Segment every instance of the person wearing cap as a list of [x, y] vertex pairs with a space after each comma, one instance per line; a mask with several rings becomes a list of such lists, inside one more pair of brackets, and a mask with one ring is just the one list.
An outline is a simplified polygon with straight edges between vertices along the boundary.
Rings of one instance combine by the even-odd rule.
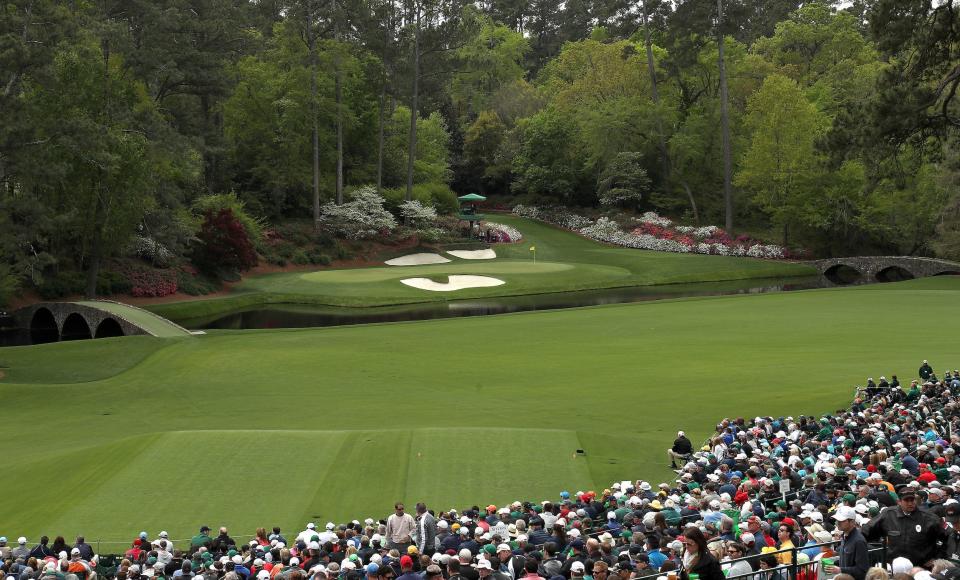
[[190, 552], [196, 552], [201, 546], [209, 549], [213, 540], [209, 535], [210, 528], [206, 525], [201, 526], [198, 534], [191, 538], [190, 548]]
[[571, 574], [571, 567], [576, 561], [582, 564], [588, 559], [584, 551], [585, 547], [585, 543], [578, 537], [569, 542], [568, 548], [573, 552], [565, 559], [561, 568], [560, 575], [570, 578]]
[[549, 533], [545, 531], [544, 527], [545, 521], [539, 516], [533, 516], [529, 522], [529, 527], [528, 542], [530, 545], [539, 546], [551, 541], [553, 538]]
[[476, 568], [480, 580], [509, 580], [509, 578], [506, 574], [494, 570], [491, 562], [484, 557], [481, 556], [476, 564]]
[[[525, 558], [522, 556], [515, 556], [509, 544], [502, 543], [496, 547], [496, 555], [499, 562], [499, 571], [508, 575], [511, 579], [516, 579], [523, 575], [525, 571]], [[495, 566], [498, 563], [494, 562]]]
[[855, 580], [864, 580], [866, 573], [870, 566], [870, 560], [867, 542], [863, 535], [857, 527], [856, 519], [857, 515], [856, 510], [848, 506], [840, 506], [832, 517], [837, 523], [837, 527], [843, 534], [841, 543], [838, 549], [839, 561], [833, 566], [824, 566], [824, 572], [833, 575], [842, 573], [851, 575]]
[[928, 511], [918, 508], [915, 488], [909, 485], [901, 487], [898, 491], [899, 498], [897, 507], [885, 509], [863, 526], [862, 532], [867, 541], [878, 541], [886, 537], [888, 559], [904, 556], [922, 565], [938, 556], [942, 545], [946, 539], [941, 519]]
[[918, 375], [922, 380], [927, 381], [933, 374], [933, 369], [929, 364], [927, 360], [924, 360], [918, 370]]
[[685, 436], [684, 431], [678, 431], [677, 437], [673, 443], [672, 447], [666, 451], [670, 460], [670, 469], [677, 469], [676, 461], [679, 460], [684, 464], [693, 452], [692, 442]]
[[12, 551], [7, 542], [7, 538], [4, 536], [0, 536], [0, 562], [4, 561], [10, 557]]

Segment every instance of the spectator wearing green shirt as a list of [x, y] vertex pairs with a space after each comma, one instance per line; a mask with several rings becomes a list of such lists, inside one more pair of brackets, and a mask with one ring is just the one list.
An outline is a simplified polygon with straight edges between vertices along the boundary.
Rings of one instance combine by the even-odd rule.
[[202, 546], [209, 549], [212, 542], [212, 538], [209, 535], [210, 528], [205, 525], [200, 528], [199, 534], [195, 536], [191, 539], [190, 550], [191, 552], [195, 552]]

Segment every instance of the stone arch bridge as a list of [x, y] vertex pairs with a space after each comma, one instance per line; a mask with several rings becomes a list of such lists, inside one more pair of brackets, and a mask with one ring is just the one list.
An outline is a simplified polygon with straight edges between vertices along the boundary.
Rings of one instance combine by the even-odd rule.
[[816, 268], [819, 274], [829, 277], [838, 273], [843, 269], [851, 269], [865, 279], [886, 281], [910, 278], [917, 278], [941, 275], [960, 275], [960, 263], [925, 257], [897, 256], [861, 256], [855, 257], [833, 258], [808, 262]]
[[34, 304], [13, 312], [12, 317], [22, 335], [22, 343], [35, 344], [85, 339], [138, 335], [146, 335], [163, 337], [191, 335], [189, 331], [166, 319], [142, 309], [122, 303], [102, 300], [74, 302], [47, 302]]

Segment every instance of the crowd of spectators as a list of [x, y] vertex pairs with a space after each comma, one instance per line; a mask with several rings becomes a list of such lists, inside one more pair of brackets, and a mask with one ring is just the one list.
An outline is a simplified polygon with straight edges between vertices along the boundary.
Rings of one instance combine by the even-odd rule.
[[432, 511], [420, 502], [411, 515], [400, 502], [388, 518], [318, 526], [312, 523], [291, 534], [259, 528], [252, 540], [236, 542], [223, 527], [214, 535], [206, 525], [190, 541], [175, 545], [163, 531], [153, 540], [143, 531], [124, 555], [107, 568], [82, 537], [69, 547], [62, 536], [31, 545], [23, 536], [13, 546], [0, 536], [1, 573], [9, 580], [93, 580], [97, 575], [122, 579], [275, 580], [627, 580], [649, 577], [665, 580], [823, 580], [960, 580], [960, 472], [958, 414], [960, 406], [960, 371], [939, 378], [926, 360], [906, 390], [895, 377], [868, 380], [847, 410], [822, 416], [725, 418], [705, 445], [695, 447], [681, 430], [668, 454], [677, 479], [655, 485], [642, 480], [618, 482], [600, 491], [561, 492], [556, 500], [470, 507], [464, 510]]

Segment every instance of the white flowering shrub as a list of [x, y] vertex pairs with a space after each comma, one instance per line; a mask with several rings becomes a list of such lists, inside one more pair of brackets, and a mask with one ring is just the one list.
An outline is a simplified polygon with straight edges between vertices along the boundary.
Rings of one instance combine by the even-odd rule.
[[716, 226], [703, 226], [705, 227], [696, 228], [692, 230], [692, 235], [700, 239], [708, 238], [723, 232], [720, 228]]
[[399, 212], [406, 222], [418, 228], [423, 228], [428, 226], [436, 220], [437, 216], [436, 209], [430, 205], [425, 205], [418, 200], [408, 200], [399, 204]]
[[351, 201], [338, 205], [330, 202], [322, 206], [321, 225], [333, 233], [351, 239], [366, 239], [387, 234], [393, 230], [397, 224], [396, 220], [392, 214], [384, 208], [384, 198], [377, 194], [373, 186], [364, 186], [353, 193]]
[[443, 229], [438, 227], [424, 227], [416, 230], [417, 237], [421, 242], [434, 243], [440, 242], [447, 236], [447, 232]]
[[752, 246], [747, 250], [745, 255], [750, 257], [774, 259], [780, 259], [784, 257], [783, 248], [775, 245], [769, 245], [757, 244]]
[[606, 217], [601, 217], [596, 222], [591, 225], [581, 229], [579, 233], [591, 238], [604, 241], [612, 241], [623, 238], [624, 233], [617, 223]]
[[131, 240], [128, 252], [156, 264], [167, 264], [174, 256], [165, 246], [150, 236], [142, 235], [137, 235]]
[[662, 217], [654, 212], [646, 212], [637, 220], [643, 223], [647, 223], [663, 227], [667, 227], [671, 226], [673, 222], [668, 218]]

